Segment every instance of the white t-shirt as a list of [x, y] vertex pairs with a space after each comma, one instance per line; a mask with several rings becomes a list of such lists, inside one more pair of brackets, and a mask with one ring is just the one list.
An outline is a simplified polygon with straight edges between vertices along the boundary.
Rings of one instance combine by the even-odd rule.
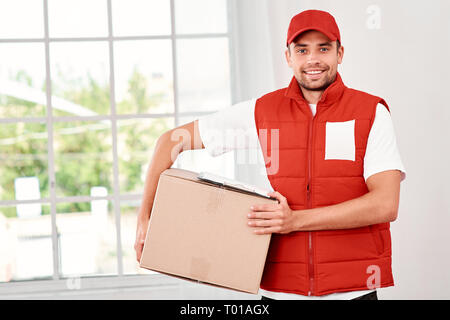
[[[258, 173], [264, 176], [263, 182], [258, 184], [262, 189], [274, 191], [267, 176], [262, 152], [257, 134], [254, 114], [256, 99], [250, 99], [236, 104], [209, 115], [200, 117], [198, 122], [201, 139], [208, 153], [212, 156], [217, 156], [232, 150], [247, 149], [254, 149], [260, 166]], [[364, 161], [364, 177], [366, 181], [373, 174], [388, 170], [400, 170], [402, 174], [401, 182], [406, 178], [406, 172], [398, 150], [392, 120], [389, 112], [383, 104], [378, 104], [374, 121], [368, 139]], [[297, 294], [274, 292], [260, 289], [260, 294], [275, 299], [306, 299], [310, 300], [317, 299], [341, 299], [348, 300], [371, 292], [374, 290], [365, 290], [331, 294], [320, 296], [305, 296]], [[312, 114], [316, 115], [316, 104], [310, 104]]]

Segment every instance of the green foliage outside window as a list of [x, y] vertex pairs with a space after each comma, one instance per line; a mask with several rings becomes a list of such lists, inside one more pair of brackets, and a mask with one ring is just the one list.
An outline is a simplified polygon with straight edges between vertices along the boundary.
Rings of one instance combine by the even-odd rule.
[[[78, 121], [76, 122], [53, 122], [55, 150], [55, 164], [58, 168], [56, 173], [57, 195], [89, 195], [90, 188], [94, 186], [103, 186], [107, 188], [110, 195], [113, 191], [113, 174], [111, 125], [101, 121]], [[48, 157], [47, 152], [47, 129], [45, 123], [9, 123], [0, 125], [0, 196], [2, 200], [14, 200], [14, 179], [18, 177], [38, 176], [42, 198], [49, 197]], [[109, 114], [110, 102], [110, 84], [102, 84], [87, 74], [87, 81], [75, 80], [65, 80], [64, 87], [71, 89], [52, 88], [52, 94], [100, 114]], [[149, 164], [152, 145], [162, 133], [170, 129], [165, 118], [144, 119], [148, 122], [148, 126], [135, 126], [131, 120], [128, 124], [125, 120], [118, 130], [125, 143], [125, 151], [131, 154], [134, 149], [148, 152], [148, 159], [142, 160]], [[149, 85], [145, 76], [135, 68], [128, 82], [128, 93], [123, 100], [118, 102], [119, 109], [130, 113], [146, 111], [157, 106], [165, 97], [166, 93], [150, 94]], [[30, 108], [39, 110], [38, 114], [45, 116], [46, 106], [0, 94], [0, 118], [26, 116]], [[120, 160], [120, 175], [126, 177], [120, 193], [133, 190], [142, 183], [142, 172], [145, 168], [142, 162], [136, 161], [132, 158], [127, 160]], [[89, 203], [64, 203], [57, 206], [58, 213], [90, 211]], [[32, 79], [24, 71], [19, 71], [11, 80], [33, 87]], [[16, 216], [15, 208], [4, 208], [0, 211], [8, 217]], [[70, 115], [58, 110], [54, 110], [53, 115]], [[49, 214], [49, 206], [43, 206], [43, 214]], [[68, 128], [77, 128], [71, 133]], [[45, 85], [41, 88], [45, 93]]]

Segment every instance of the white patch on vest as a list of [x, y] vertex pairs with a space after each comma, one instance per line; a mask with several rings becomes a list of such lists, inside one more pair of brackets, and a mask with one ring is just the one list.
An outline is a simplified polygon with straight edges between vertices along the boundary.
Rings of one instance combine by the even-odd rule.
[[326, 130], [325, 134], [326, 138], [325, 145], [325, 160], [348, 160], [355, 161], [355, 120], [349, 120], [351, 121], [339, 122], [326, 122]]

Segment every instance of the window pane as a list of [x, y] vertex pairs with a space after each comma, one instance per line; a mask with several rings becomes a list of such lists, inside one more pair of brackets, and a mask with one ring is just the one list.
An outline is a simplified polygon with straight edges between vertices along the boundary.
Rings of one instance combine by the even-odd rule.
[[121, 201], [121, 234], [122, 244], [123, 266], [124, 274], [155, 274], [157, 273], [147, 269], [140, 268], [139, 264], [136, 259], [136, 254], [134, 248], [135, 239], [136, 233], [137, 213], [140, 205], [140, 201]]
[[43, 1], [31, 0], [22, 0], [4, 1], [0, 1], [0, 38], [44, 38], [43, 9]]
[[0, 46], [0, 62], [0, 118], [15, 117], [46, 116], [45, 69], [44, 44], [32, 43], [2, 43]]
[[48, 204], [25, 204], [18, 206], [4, 207], [0, 207], [0, 282], [7, 282], [13, 280], [29, 280], [39, 278], [51, 277], [53, 274], [53, 258], [51, 224], [50, 207]]
[[49, 197], [48, 184], [48, 165], [47, 136], [46, 125], [43, 123], [15, 123], [9, 124], [0, 124], [0, 200], [31, 200]]
[[[209, 155], [205, 149], [198, 149], [194, 150], [189, 150], [182, 152], [174, 163], [172, 167], [180, 168], [196, 172], [206, 171], [220, 175], [231, 179], [235, 179], [235, 160], [234, 151], [228, 152], [219, 156], [213, 157]], [[180, 125], [182, 125], [198, 119], [198, 117], [189, 117], [185, 116], [180, 118]]]
[[169, 40], [151, 40], [147, 41], [124, 41], [116, 42], [114, 47], [116, 100], [117, 104], [117, 112], [121, 114], [138, 113], [168, 113], [174, 111], [171, 49], [171, 45]]
[[77, 37], [108, 36], [107, 4], [107, 0], [48, 0], [49, 28], [49, 37]]
[[[56, 222], [59, 235], [60, 251], [60, 273], [64, 276], [110, 274], [117, 274], [117, 252], [115, 220], [111, 203], [107, 200], [92, 200], [91, 202], [69, 203], [58, 203]], [[102, 187], [91, 188], [91, 194], [97, 196], [102, 196], [107, 195], [107, 190]]]
[[111, 124], [109, 120], [95, 121], [62, 122], [54, 123], [54, 137], [56, 188], [56, 192], [57, 196], [89, 196], [92, 187], [104, 187], [108, 190], [108, 194], [112, 194], [112, 159]]
[[52, 85], [52, 99], [53, 115], [58, 116], [89, 116], [110, 113], [109, 59], [108, 47], [107, 42], [66, 42], [62, 43], [51, 43], [50, 48]]
[[216, 38], [214, 39], [183, 39], [177, 41], [177, 51], [178, 81], [180, 112], [199, 111], [206, 111], [218, 109], [230, 105], [230, 84], [229, 63], [228, 38]]
[[227, 33], [227, 5], [226, 0], [175, 0], [176, 33], [181, 34], [204, 33]]
[[129, 36], [152, 35], [162, 35], [171, 33], [170, 6], [170, 0], [112, 0], [112, 12], [113, 30], [114, 36]]
[[174, 127], [174, 122], [172, 118], [159, 118], [155, 119], [130, 119], [117, 121], [118, 131], [119, 176], [120, 188], [120, 193], [135, 193], [139, 194], [143, 192], [144, 185], [147, 168], [150, 162], [157, 139], [165, 132]]

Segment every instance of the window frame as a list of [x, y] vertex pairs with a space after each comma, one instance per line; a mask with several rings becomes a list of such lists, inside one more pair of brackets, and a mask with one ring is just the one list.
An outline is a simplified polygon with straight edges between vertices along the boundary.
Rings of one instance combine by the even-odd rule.
[[[163, 117], [174, 117], [175, 127], [179, 126], [180, 118], [184, 116], [200, 117], [213, 112], [179, 112], [178, 101], [177, 39], [188, 39], [227, 38], [229, 50], [230, 80], [230, 101], [235, 104], [238, 89], [236, 77], [236, 59], [233, 41], [234, 31], [232, 18], [234, 6], [232, 0], [226, 0], [227, 19], [228, 27], [226, 33], [182, 34], [175, 34], [175, 0], [170, 0], [171, 35], [143, 36], [113, 36], [112, 13], [112, 0], [107, 0], [108, 37], [83, 37], [49, 38], [48, 0], [43, 0], [44, 38], [24, 38], [0, 39], [0, 43], [44, 43], [45, 58], [47, 115], [44, 117], [0, 118], [0, 125], [6, 123], [34, 123], [39, 122], [47, 124], [49, 192], [50, 197], [37, 200], [0, 200], [0, 206], [15, 206], [19, 204], [39, 203], [50, 205], [53, 261], [53, 276], [39, 279], [13, 280], [9, 282], [0, 282], [0, 297], [7, 294], [19, 296], [24, 293], [55, 293], [68, 289], [67, 281], [74, 278], [61, 276], [59, 268], [59, 253], [56, 224], [56, 203], [85, 202], [96, 200], [109, 200], [112, 204], [116, 231], [117, 275], [86, 275], [79, 278], [83, 286], [90, 289], [109, 288], [120, 288], [134, 286], [178, 285], [179, 281], [160, 274], [140, 275], [124, 274], [123, 265], [121, 228], [120, 223], [120, 204], [124, 201], [134, 201], [142, 199], [142, 194], [120, 194], [117, 141], [117, 121], [125, 119], [149, 119]], [[82, 196], [56, 197], [55, 162], [53, 131], [53, 124], [57, 122], [81, 121], [109, 120], [111, 124], [113, 163], [113, 193], [104, 197]], [[52, 111], [52, 96], [49, 48], [51, 42], [68, 42], [103, 41], [108, 42], [110, 82], [110, 115], [82, 116], [70, 116], [54, 117]], [[117, 114], [115, 96], [114, 57], [114, 43], [119, 41], [134, 40], [152, 40], [154, 39], [170, 39], [172, 48], [172, 69], [174, 97], [174, 112], [161, 114]]]

